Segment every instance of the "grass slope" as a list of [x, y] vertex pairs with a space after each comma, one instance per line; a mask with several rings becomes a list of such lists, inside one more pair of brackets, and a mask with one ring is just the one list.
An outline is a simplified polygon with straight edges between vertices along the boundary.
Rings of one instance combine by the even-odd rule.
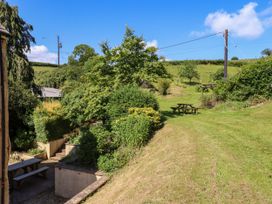
[[[179, 102], [186, 102], [198, 105], [201, 94], [195, 91], [195, 86], [182, 85], [182, 87], [172, 86], [170, 95], [159, 98], [162, 113], [167, 117], [166, 125], [159, 131], [155, 135], [148, 145], [142, 149], [130, 163], [114, 175], [109, 183], [85, 202], [88, 203], [203, 203], [272, 203], [272, 131], [271, 127], [272, 115], [271, 111], [272, 107], [272, 102], [257, 107], [241, 109], [223, 104], [212, 110], [202, 110], [199, 115], [174, 116], [169, 108]], [[203, 70], [200, 74], [205, 81], [205, 74]], [[209, 69], [215, 70], [214, 66]]]

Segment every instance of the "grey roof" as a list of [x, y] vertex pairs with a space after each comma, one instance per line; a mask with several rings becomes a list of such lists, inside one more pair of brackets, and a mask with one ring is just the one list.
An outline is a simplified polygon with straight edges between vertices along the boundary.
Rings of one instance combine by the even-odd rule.
[[62, 94], [60, 89], [50, 88], [46, 87], [42, 87], [41, 90], [41, 96], [39, 97], [44, 98], [58, 98], [62, 97]]

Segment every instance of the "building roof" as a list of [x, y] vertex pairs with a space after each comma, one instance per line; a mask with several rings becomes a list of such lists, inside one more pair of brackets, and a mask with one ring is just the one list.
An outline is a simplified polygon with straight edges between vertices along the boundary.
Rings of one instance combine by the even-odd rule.
[[60, 89], [51, 88], [45, 87], [41, 87], [41, 93], [40, 97], [43, 98], [58, 98], [62, 97], [62, 94]]

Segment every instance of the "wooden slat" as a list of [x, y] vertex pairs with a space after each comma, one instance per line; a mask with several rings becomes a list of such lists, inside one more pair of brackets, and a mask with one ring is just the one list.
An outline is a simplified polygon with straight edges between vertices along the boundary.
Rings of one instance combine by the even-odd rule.
[[32, 166], [30, 165], [38, 164], [42, 161], [41, 159], [33, 158], [34, 159], [25, 160], [21, 162], [16, 163], [8, 166], [8, 170], [9, 172], [11, 171], [15, 171], [19, 169], [21, 169], [25, 167]]
[[17, 181], [20, 181], [26, 178], [30, 177], [34, 175], [36, 175], [43, 172], [47, 171], [49, 168], [50, 167], [44, 166], [46, 167], [42, 167], [38, 169], [22, 175], [16, 177], [12, 180], [19, 182]]

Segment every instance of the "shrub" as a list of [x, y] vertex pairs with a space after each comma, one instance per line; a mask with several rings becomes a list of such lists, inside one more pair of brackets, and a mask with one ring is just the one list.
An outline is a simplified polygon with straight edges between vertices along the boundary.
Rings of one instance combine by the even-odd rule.
[[67, 133], [71, 130], [70, 123], [68, 120], [64, 119], [63, 113], [61, 113], [60, 109], [55, 110], [53, 111], [49, 111], [47, 110], [43, 107], [40, 107], [36, 108], [33, 115], [34, 121], [35, 130], [37, 137], [37, 141], [45, 143], [54, 140], [64, 137], [62, 136]]
[[219, 81], [224, 79], [224, 68], [221, 68], [219, 69], [214, 73], [211, 74], [210, 77], [212, 80], [213, 81]]
[[142, 146], [147, 142], [150, 137], [151, 129], [151, 122], [149, 118], [147, 116], [143, 115], [129, 115], [129, 116], [121, 118], [113, 122], [113, 132], [115, 133], [117, 146], [118, 146], [141, 147]]
[[81, 165], [90, 165], [94, 167], [96, 166], [97, 162], [98, 155], [97, 148], [97, 142], [95, 137], [88, 128], [82, 128], [80, 129], [79, 138], [79, 144], [77, 149], [76, 152], [78, 160], [79, 161]]
[[240, 59], [236, 56], [233, 56], [231, 59], [233, 61], [238, 60]]
[[143, 91], [137, 87], [133, 86], [125, 86], [115, 91], [111, 94], [109, 98], [109, 102], [107, 107], [107, 111], [112, 121], [117, 118], [124, 116], [128, 114], [128, 109], [133, 107], [137, 107], [141, 108], [146, 107], [151, 107], [155, 110], [159, 110], [159, 106], [157, 101], [153, 94]]
[[129, 114], [138, 115], [143, 115], [147, 116], [150, 120], [152, 124], [152, 126], [154, 129], [158, 129], [161, 125], [161, 116], [159, 112], [154, 110], [154, 109], [149, 107], [147, 108], [129, 108]]
[[95, 127], [91, 127], [90, 130], [91, 132], [95, 137], [97, 141], [97, 150], [99, 154], [106, 154], [111, 152], [115, 150], [116, 148], [115, 141], [115, 137], [114, 133], [113, 133], [109, 131], [105, 128], [102, 126], [97, 126]]
[[103, 155], [98, 158], [98, 168], [106, 172], [112, 172], [124, 166], [135, 154], [135, 152], [136, 150], [129, 148], [121, 148], [111, 154], [107, 154]]
[[32, 132], [28, 132], [21, 130], [19, 130], [17, 135], [14, 141], [14, 145], [15, 144], [17, 149], [22, 151], [26, 151], [34, 147], [35, 145], [35, 134]]
[[272, 98], [272, 84], [271, 80], [272, 76], [272, 61], [269, 57], [268, 59], [263, 59], [241, 70], [238, 74], [226, 81], [218, 83], [214, 91], [218, 99], [226, 100], [244, 101], [255, 95], [262, 96], [265, 98]]
[[216, 102], [216, 100], [214, 96], [212, 95], [202, 95], [201, 98], [201, 107], [206, 108], [211, 108], [215, 106]]
[[193, 78], [198, 79], [199, 79], [199, 73], [198, 73], [196, 64], [187, 62], [185, 63], [183, 64], [185, 65], [182, 65], [179, 71], [179, 76], [182, 77], [189, 79], [190, 84]]
[[168, 94], [168, 90], [170, 87], [170, 81], [166, 79], [162, 79], [158, 80], [158, 90], [161, 95], [166, 95]]
[[94, 120], [104, 120], [106, 114], [106, 110], [105, 110], [108, 98], [108, 92], [107, 92], [96, 87], [94, 87], [89, 84], [81, 84], [75, 83], [73, 89], [74, 90], [67, 92], [69, 93], [64, 93], [64, 97], [62, 101], [63, 110], [66, 118], [70, 120], [74, 125], [81, 125], [84, 123]]

